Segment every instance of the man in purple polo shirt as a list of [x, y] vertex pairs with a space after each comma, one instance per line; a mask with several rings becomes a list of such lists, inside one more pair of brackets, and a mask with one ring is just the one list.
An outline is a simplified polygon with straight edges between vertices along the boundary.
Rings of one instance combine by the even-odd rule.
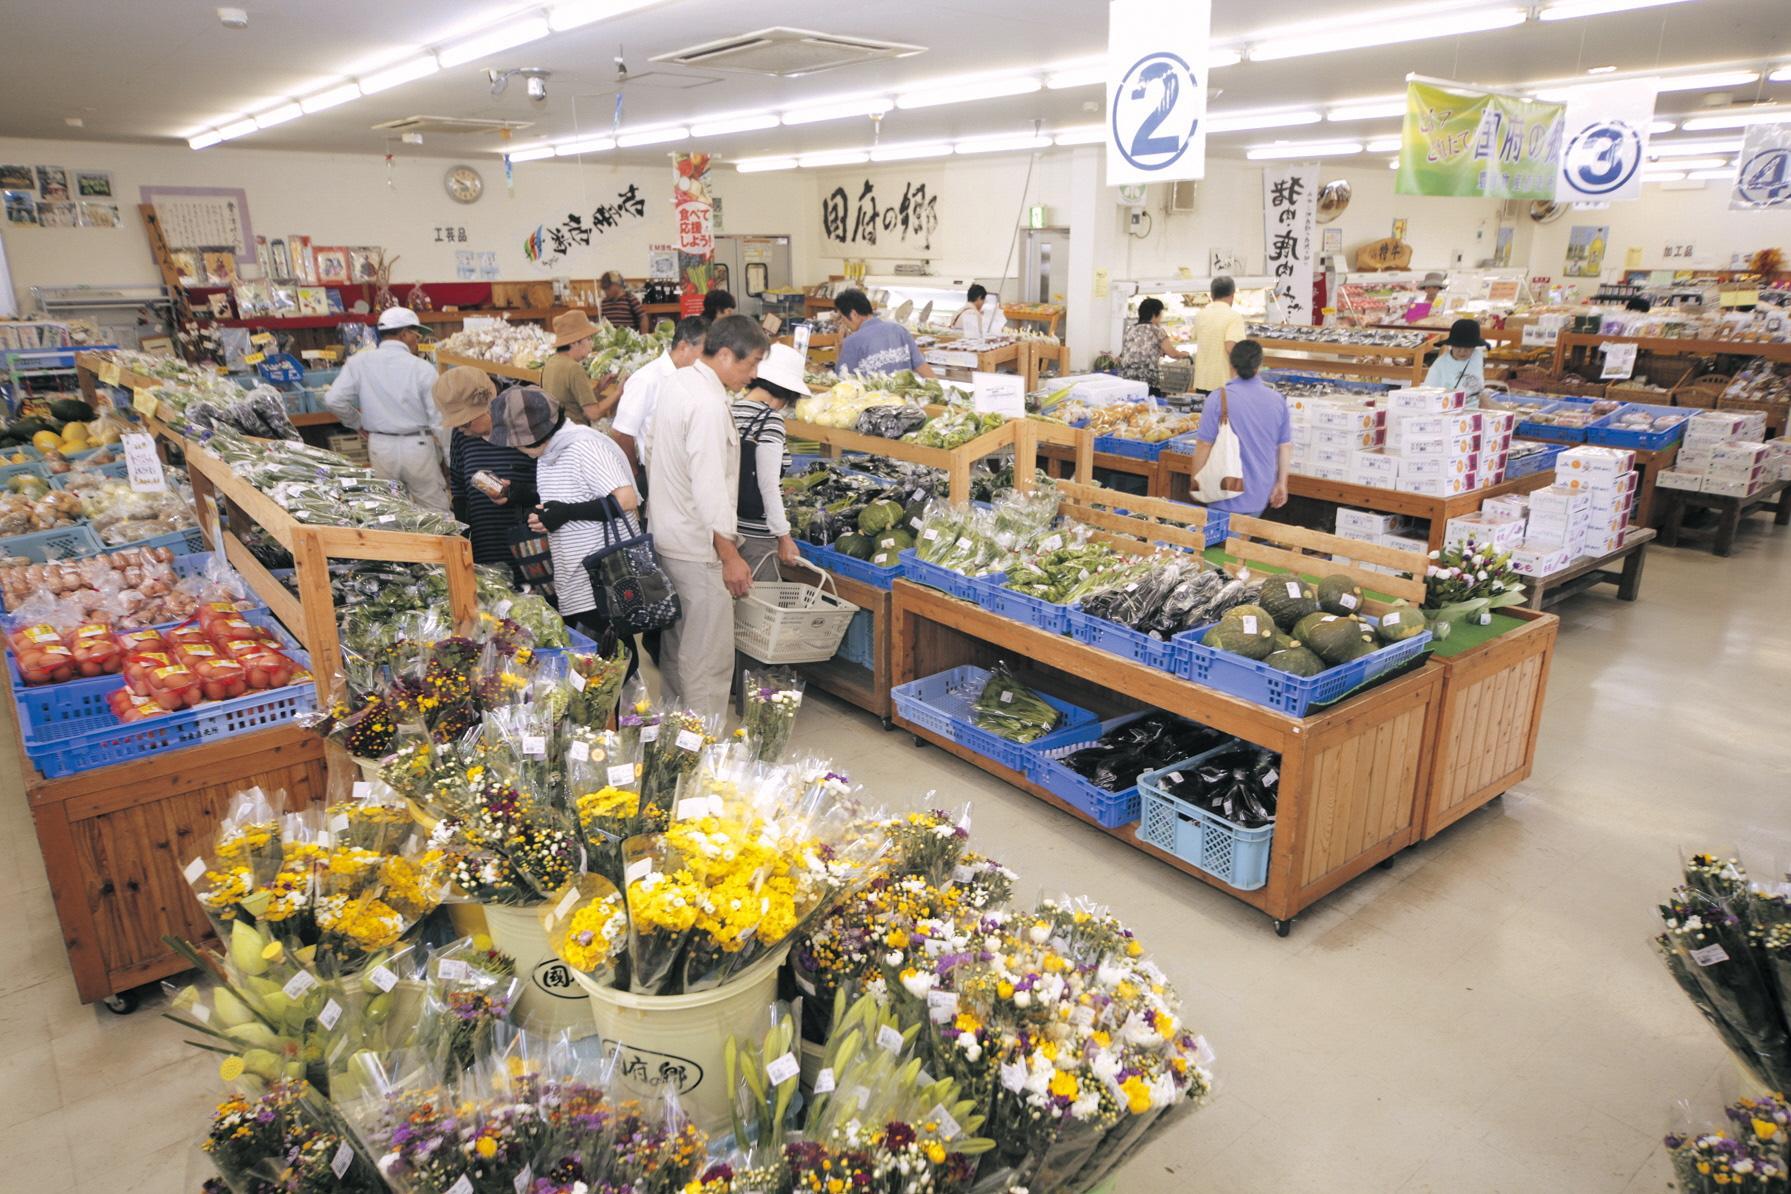
[[874, 316], [873, 307], [868, 297], [862, 290], [848, 289], [836, 296], [835, 307], [849, 331], [841, 344], [838, 356], [839, 372], [868, 373], [889, 373], [911, 370], [921, 377], [931, 378], [936, 375], [921, 353], [912, 335], [900, 325]]
[[1229, 363], [1237, 376], [1206, 396], [1196, 437], [1197, 443], [1190, 474], [1197, 477], [1208, 461], [1220, 424], [1222, 403], [1241, 448], [1244, 489], [1239, 495], [1208, 504], [1210, 509], [1255, 516], [1270, 506], [1279, 508], [1287, 502], [1291, 447], [1291, 418], [1285, 397], [1256, 377], [1263, 359], [1263, 350], [1255, 340], [1239, 341], [1231, 350]]

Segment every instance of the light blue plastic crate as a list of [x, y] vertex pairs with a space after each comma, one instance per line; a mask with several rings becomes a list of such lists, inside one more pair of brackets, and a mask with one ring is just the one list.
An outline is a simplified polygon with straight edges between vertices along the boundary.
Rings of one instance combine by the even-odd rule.
[[1154, 669], [1168, 672], [1173, 671], [1171, 643], [1147, 635], [1110, 621], [1084, 613], [1079, 604], [1070, 608], [1070, 634], [1078, 641]]
[[[1682, 439], [1689, 419], [1693, 411], [1689, 408], [1636, 403], [1626, 403], [1611, 414], [1601, 425], [1587, 428], [1585, 440], [1587, 444], [1639, 450], [1658, 450]], [[1641, 412], [1652, 416], [1673, 415], [1679, 420], [1676, 424], [1659, 431], [1647, 432], [1620, 429], [1612, 426], [1623, 414]]]
[[874, 671], [875, 642], [873, 614], [867, 610], [861, 610], [852, 618], [835, 658], [849, 664]]
[[1057, 730], [1028, 746], [1026, 771], [1028, 779], [1091, 818], [1105, 828], [1115, 828], [1138, 821], [1141, 795], [1135, 785], [1118, 792], [1100, 788], [1059, 761], [1066, 756], [1093, 744], [1109, 731], [1147, 715], [1140, 712], [1098, 722]]
[[48, 468], [40, 459], [23, 463], [0, 466], [0, 488], [15, 476], [33, 476], [48, 481], [53, 477]]
[[1152, 462], [1157, 461], [1171, 441], [1150, 442], [1114, 435], [1096, 436], [1093, 442], [1093, 452]]
[[311, 681], [251, 694], [228, 701], [216, 702], [132, 724], [121, 724], [107, 708], [104, 714], [62, 722], [47, 727], [21, 726], [26, 755], [45, 778], [57, 778], [122, 763], [211, 740], [288, 724], [296, 715], [316, 709], [316, 693]]
[[[1200, 642], [1211, 623], [1177, 635], [1173, 641], [1174, 673], [1197, 684], [1295, 716], [1303, 716], [1314, 707], [1334, 703], [1359, 688], [1423, 655], [1429, 648], [1432, 634], [1427, 630], [1397, 643], [1389, 644], [1351, 662], [1329, 668], [1312, 677], [1297, 676], [1240, 655], [1211, 648]], [[1403, 611], [1402, 616], [1421, 617], [1416, 608]]]
[[1015, 591], [1005, 586], [1006, 573], [984, 578], [987, 583], [978, 595], [979, 604], [994, 613], [1054, 634], [1066, 635], [1070, 633], [1071, 619], [1068, 607]]
[[1140, 813], [1138, 839], [1173, 855], [1241, 891], [1257, 890], [1265, 885], [1274, 831], [1274, 824], [1246, 829], [1185, 801], [1162, 789], [1163, 777], [1194, 768], [1214, 755], [1236, 748], [1236, 743], [1223, 745], [1193, 758], [1139, 777]]
[[0, 558], [24, 558], [36, 563], [42, 563], [78, 559], [103, 553], [104, 545], [91, 528], [83, 524], [0, 538]]
[[[1513, 431], [1527, 439], [1576, 444], [1587, 442], [1588, 432], [1602, 427], [1613, 418], [1613, 412], [1592, 421], [1587, 427], [1561, 427], [1520, 418]], [[1538, 414], [1589, 407], [1594, 400], [1587, 398], [1559, 397], [1536, 409]]]
[[966, 576], [943, 567], [921, 560], [913, 549], [906, 549], [899, 554], [903, 577], [937, 589], [959, 599], [975, 603], [986, 584], [986, 580]]
[[905, 573], [901, 562], [889, 568], [880, 567], [866, 560], [860, 560], [830, 547], [799, 541], [798, 546], [801, 555], [816, 566], [834, 574], [874, 587], [887, 590], [895, 580]]
[[208, 546], [203, 530], [195, 526], [174, 531], [136, 541], [102, 548], [105, 554], [115, 554], [134, 549], [161, 547], [168, 547], [178, 556], [185, 556], [206, 551]]
[[[974, 704], [991, 673], [979, 667], [965, 665], [891, 689], [891, 696], [899, 715], [905, 720], [992, 759], [1017, 772], [1027, 774], [1032, 749], [1029, 745], [1016, 743], [974, 725]], [[1095, 723], [1095, 714], [1039, 691], [1038, 695], [1063, 715], [1053, 734]]]
[[1566, 448], [1562, 444], [1545, 444], [1541, 452], [1531, 453], [1520, 458], [1514, 455], [1508, 457], [1506, 468], [1506, 479], [1510, 480], [1540, 472], [1554, 470], [1560, 453]]

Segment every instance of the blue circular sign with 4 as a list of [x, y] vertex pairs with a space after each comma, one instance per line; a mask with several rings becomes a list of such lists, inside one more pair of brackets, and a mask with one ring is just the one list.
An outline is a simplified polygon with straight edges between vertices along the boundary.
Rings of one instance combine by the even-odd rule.
[[1639, 168], [1642, 158], [1642, 141], [1638, 131], [1620, 120], [1593, 124], [1580, 130], [1567, 147], [1563, 156], [1564, 172], [1574, 190], [1587, 195], [1611, 194], [1629, 182]]
[[1166, 51], [1145, 55], [1130, 68], [1113, 94], [1110, 118], [1115, 145], [1127, 162], [1141, 171], [1163, 170], [1181, 158], [1193, 140], [1199, 122], [1197, 82], [1189, 65], [1180, 57]]
[[1738, 196], [1744, 201], [1759, 206], [1779, 206], [1791, 201], [1791, 148], [1771, 148], [1758, 153], [1744, 162], [1738, 172], [1735, 186]]

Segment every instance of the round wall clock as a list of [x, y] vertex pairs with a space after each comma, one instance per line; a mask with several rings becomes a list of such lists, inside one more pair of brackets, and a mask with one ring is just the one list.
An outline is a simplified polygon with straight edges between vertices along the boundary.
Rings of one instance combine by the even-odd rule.
[[448, 170], [444, 177], [444, 186], [449, 197], [462, 204], [472, 204], [480, 198], [483, 188], [483, 178], [473, 167], [466, 165], [459, 165]]

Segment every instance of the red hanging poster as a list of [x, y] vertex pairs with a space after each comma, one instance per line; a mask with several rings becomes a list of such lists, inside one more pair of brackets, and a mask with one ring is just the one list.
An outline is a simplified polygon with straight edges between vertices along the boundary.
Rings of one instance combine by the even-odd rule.
[[682, 315], [700, 314], [705, 296], [711, 287], [714, 246], [712, 223], [712, 203], [709, 180], [710, 155], [706, 153], [676, 153], [674, 157], [674, 197], [681, 292], [680, 309]]

